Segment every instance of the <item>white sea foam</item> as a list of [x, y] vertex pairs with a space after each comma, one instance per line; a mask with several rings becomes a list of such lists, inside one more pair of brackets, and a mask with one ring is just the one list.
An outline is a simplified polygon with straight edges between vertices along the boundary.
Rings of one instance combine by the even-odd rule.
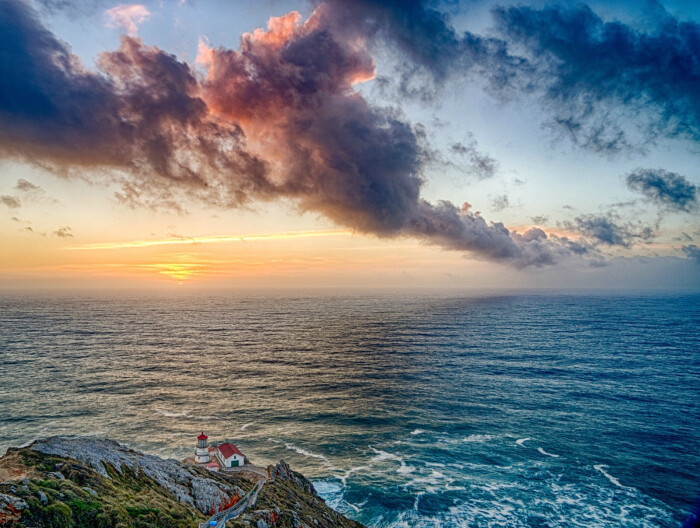
[[414, 472], [416, 468], [412, 466], [410, 466], [401, 461], [400, 466], [396, 471], [397, 473], [402, 474], [410, 474]]
[[257, 422], [250, 422], [241, 426], [240, 430], [243, 431], [247, 429], [250, 426], [256, 423]]
[[531, 440], [530, 436], [526, 438], [523, 438], [516, 440], [516, 444], [523, 447], [525, 442]]
[[192, 414], [189, 410], [187, 410], [180, 412], [173, 412], [167, 411], [160, 409], [156, 409], [155, 413], [161, 416], [169, 418], [183, 418], [192, 420], [205, 421], [210, 421], [218, 419], [213, 416], [201, 416]]
[[481, 434], [473, 434], [466, 437], [461, 441], [465, 442], [470, 443], [470, 442], [481, 443], [489, 441], [495, 439], [496, 437], [495, 435]]
[[375, 448], [370, 448], [377, 454], [370, 459], [375, 462], [379, 462], [389, 460], [402, 460], [400, 457], [392, 453], [387, 452], [382, 450], [379, 450]]
[[351, 508], [355, 513], [359, 513], [366, 501], [357, 505], [348, 502], [344, 497], [345, 485], [342, 485], [333, 480], [326, 480], [322, 481], [314, 481], [313, 484], [317, 492], [326, 502], [330, 507], [341, 512], [346, 513], [348, 512], [347, 508]]
[[344, 487], [347, 485], [347, 480], [353, 473], [365, 470], [369, 470], [371, 468], [368, 466], [356, 466], [358, 467], [353, 467], [349, 469], [342, 475], [338, 477], [341, 481]]
[[619, 487], [623, 488], [627, 487], [621, 484], [617, 479], [608, 473], [605, 469], [608, 465], [593, 465], [594, 469], [598, 471], [602, 474], [613, 484]]
[[397, 473], [402, 474], [409, 474], [414, 472], [416, 468], [412, 466], [407, 465], [402, 457], [398, 456], [398, 455], [374, 448], [371, 449], [377, 454], [370, 459], [374, 462], [379, 462], [386, 461], [390, 460], [398, 462], [400, 466], [396, 471]]
[[344, 487], [336, 481], [330, 480], [326, 480], [322, 481], [314, 481], [313, 485], [317, 492], [327, 503], [332, 509], [338, 509], [343, 500], [344, 492]]
[[289, 450], [293, 451], [304, 456], [321, 460], [328, 466], [332, 467], [333, 465], [328, 458], [323, 455], [309, 451], [305, 449], [290, 443], [284, 443], [285, 447]]
[[559, 455], [547, 452], [542, 448], [541, 447], [537, 449], [541, 454], [552, 457], [557, 458], [559, 458]]
[[418, 492], [420, 493], [416, 493], [413, 508], [413, 510], [418, 511], [418, 506], [421, 498], [424, 494], [424, 492]]
[[427, 431], [420, 429], [416, 429], [410, 433], [412, 434], [410, 435], [419, 435], [424, 433]]

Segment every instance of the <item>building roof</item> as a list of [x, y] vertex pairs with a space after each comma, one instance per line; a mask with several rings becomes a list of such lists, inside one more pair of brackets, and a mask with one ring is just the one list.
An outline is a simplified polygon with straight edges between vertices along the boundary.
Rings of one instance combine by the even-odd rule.
[[219, 444], [218, 448], [223, 457], [227, 459], [234, 455], [238, 455], [242, 457], [245, 456], [241, 452], [235, 445], [228, 443], [224, 443], [220, 445]]
[[208, 436], [203, 433], [205, 432], [203, 432], [196, 438], [199, 440], [204, 440], [208, 439]]
[[206, 467], [219, 467], [219, 464], [215, 462], [211, 462], [211, 463], [206, 464]]

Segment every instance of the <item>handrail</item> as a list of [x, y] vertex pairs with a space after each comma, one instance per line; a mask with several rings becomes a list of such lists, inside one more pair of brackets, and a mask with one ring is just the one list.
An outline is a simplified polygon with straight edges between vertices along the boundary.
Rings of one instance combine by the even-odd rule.
[[[242, 513], [250, 506], [254, 506], [257, 500], [258, 495], [267, 481], [265, 480], [260, 480], [253, 489], [234, 505], [230, 508], [221, 512], [215, 513], [207, 522], [199, 524], [199, 528], [207, 528], [211, 526], [215, 526], [217, 528], [224, 528], [227, 521], [236, 517]], [[214, 525], [210, 523], [214, 522]]]

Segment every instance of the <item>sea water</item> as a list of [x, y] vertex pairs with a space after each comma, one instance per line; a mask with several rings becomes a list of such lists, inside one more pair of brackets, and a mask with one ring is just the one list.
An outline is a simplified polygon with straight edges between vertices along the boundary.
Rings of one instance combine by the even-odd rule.
[[190, 455], [201, 430], [213, 438], [232, 440], [254, 462], [263, 465], [283, 458], [308, 477], [331, 506], [371, 527], [572, 527], [680, 527], [700, 494], [700, 295], [672, 295], [505, 293], [298, 294], [269, 292], [225, 294], [3, 294], [0, 298], [0, 449], [25, 444], [35, 438], [61, 434], [107, 436], [144, 451], [178, 459]]

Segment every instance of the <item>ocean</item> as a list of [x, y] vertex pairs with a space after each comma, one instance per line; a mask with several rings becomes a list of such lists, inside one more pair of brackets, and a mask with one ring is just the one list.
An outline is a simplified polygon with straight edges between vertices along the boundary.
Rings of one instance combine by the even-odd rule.
[[192, 454], [198, 433], [233, 441], [254, 462], [262, 466], [283, 458], [308, 477], [331, 506], [371, 527], [680, 527], [700, 496], [700, 296], [672, 294], [432, 293], [160, 293], [4, 294], [0, 297], [0, 450], [51, 435], [105, 435], [142, 451], [180, 459]]

